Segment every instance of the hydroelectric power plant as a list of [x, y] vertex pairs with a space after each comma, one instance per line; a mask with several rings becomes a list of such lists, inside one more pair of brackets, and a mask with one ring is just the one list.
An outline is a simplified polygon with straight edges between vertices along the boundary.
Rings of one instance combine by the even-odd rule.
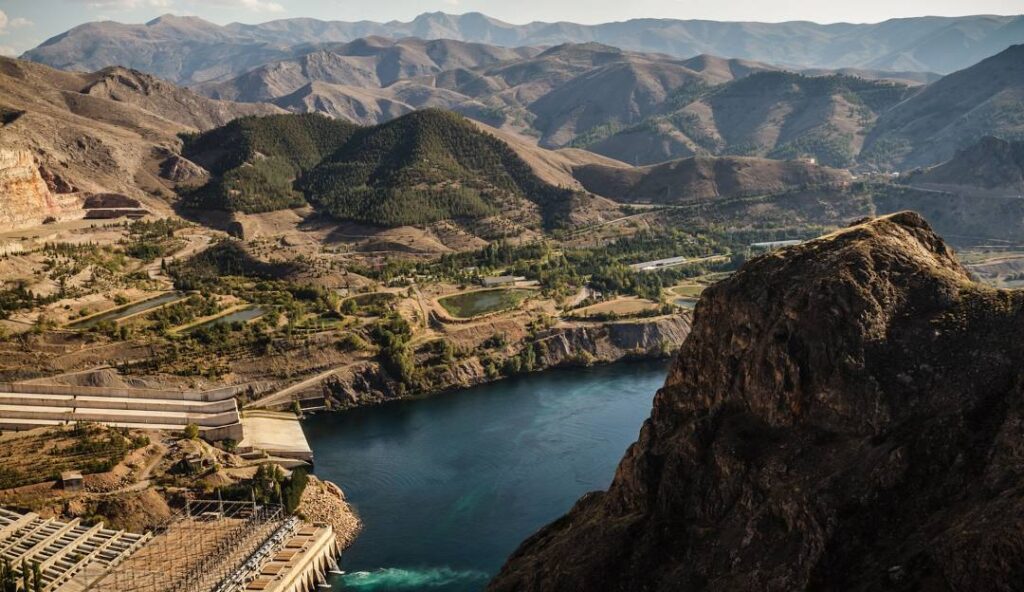
[[286, 516], [280, 507], [253, 503], [213, 500], [188, 502], [185, 510], [176, 514], [153, 532], [139, 535], [104, 528], [102, 523], [89, 527], [77, 519], [66, 522], [0, 509], [0, 557], [17, 571], [19, 582], [23, 577], [19, 570], [29, 570], [26, 582], [41, 577], [37, 589], [47, 592], [305, 592], [315, 589], [337, 565], [338, 547], [331, 525], [308, 524], [293, 516]]

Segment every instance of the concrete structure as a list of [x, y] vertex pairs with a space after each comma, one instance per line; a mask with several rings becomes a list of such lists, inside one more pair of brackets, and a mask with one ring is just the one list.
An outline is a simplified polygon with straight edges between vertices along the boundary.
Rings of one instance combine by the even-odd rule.
[[334, 558], [339, 554], [332, 527], [328, 526], [307, 526], [285, 544], [285, 548], [277, 553], [262, 569], [259, 577], [250, 582], [244, 590], [250, 591], [281, 592], [307, 592], [317, 589], [318, 583], [325, 582], [328, 571], [337, 566]]
[[330, 525], [310, 525], [295, 517], [285, 518], [278, 507], [216, 500], [191, 502], [186, 511], [174, 517], [158, 529], [159, 535], [141, 535], [106, 529], [101, 525], [85, 526], [78, 519], [67, 522], [42, 518], [36, 514], [21, 514], [0, 508], [0, 556], [19, 571], [23, 560], [28, 567], [38, 564], [46, 592], [241, 592], [251, 590], [274, 592], [310, 592], [326, 580], [327, 571], [337, 567], [338, 546]]
[[637, 271], [647, 271], [684, 264], [692, 259], [691, 257], [683, 256], [649, 261], [629, 265], [630, 268]]
[[82, 489], [84, 485], [84, 478], [81, 472], [77, 471], [65, 471], [61, 473], [61, 480], [63, 489], [67, 491], [78, 491]]
[[481, 278], [481, 284], [485, 287], [512, 286], [516, 285], [517, 282], [521, 282], [526, 280], [526, 278], [521, 276], [491, 276]]
[[283, 527], [245, 564], [244, 569], [235, 574], [214, 592], [309, 592], [317, 589], [318, 585], [326, 581], [328, 572], [337, 567], [336, 558], [339, 551], [332, 527], [328, 525], [309, 525], [293, 519]]
[[23, 560], [28, 567], [38, 563], [45, 591], [58, 590], [75, 592], [75, 587], [65, 588], [66, 583], [77, 577], [87, 578], [87, 574], [102, 574], [128, 557], [149, 539], [149, 535], [138, 535], [104, 528], [102, 523], [92, 526], [83, 525], [78, 519], [67, 522], [43, 518], [34, 513], [22, 514], [0, 508], [0, 557], [10, 561], [11, 565], [20, 570]]
[[202, 436], [209, 440], [233, 439], [240, 442], [244, 436], [237, 404], [233, 397], [245, 387], [232, 387], [203, 392], [44, 385], [24, 383], [0, 383], [0, 430], [21, 430], [80, 422], [90, 422], [135, 429], [157, 429], [180, 431], [190, 424], [198, 425]]
[[298, 460], [311, 463], [314, 456], [297, 417], [292, 413], [257, 410], [248, 410], [243, 413], [241, 420], [244, 429], [245, 437], [238, 445], [238, 453], [245, 455], [255, 450], [260, 450], [274, 457]]
[[779, 248], [798, 245], [805, 241], [799, 240], [781, 240], [779, 241], [775, 241], [759, 242], [750, 244], [750, 248], [755, 249], [773, 250]]
[[285, 517], [279, 508], [247, 502], [208, 501], [191, 501], [185, 511], [170, 520], [129, 558], [97, 578], [76, 580], [61, 592], [240, 592], [248, 590], [265, 590], [271, 592], [310, 592], [326, 579], [327, 571], [337, 566], [338, 547], [331, 526], [308, 525], [296, 517]]

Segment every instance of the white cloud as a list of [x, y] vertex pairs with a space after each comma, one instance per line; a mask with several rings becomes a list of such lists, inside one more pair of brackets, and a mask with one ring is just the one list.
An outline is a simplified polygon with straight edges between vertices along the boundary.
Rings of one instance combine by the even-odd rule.
[[8, 33], [10, 29], [22, 28], [31, 26], [33, 23], [27, 19], [19, 17], [15, 18], [9, 18], [7, 14], [2, 10], [0, 10], [0, 36]]
[[0, 56], [16, 57], [20, 54], [14, 47], [8, 46], [0, 45]]

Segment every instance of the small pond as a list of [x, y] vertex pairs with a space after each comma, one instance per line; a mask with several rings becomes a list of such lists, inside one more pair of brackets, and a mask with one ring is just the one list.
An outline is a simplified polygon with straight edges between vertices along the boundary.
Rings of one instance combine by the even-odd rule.
[[493, 289], [468, 292], [449, 296], [439, 299], [439, 303], [444, 307], [449, 314], [459, 318], [470, 318], [481, 315], [510, 309], [518, 307], [532, 291], [521, 289]]

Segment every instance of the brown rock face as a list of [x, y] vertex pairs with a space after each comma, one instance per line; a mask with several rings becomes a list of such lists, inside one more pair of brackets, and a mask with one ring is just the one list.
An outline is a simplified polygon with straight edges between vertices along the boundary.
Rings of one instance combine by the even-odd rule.
[[991, 290], [973, 283], [949, 250], [917, 214], [901, 213], [861, 224], [804, 245], [753, 260], [731, 278], [706, 291], [695, 312], [694, 326], [635, 444], [627, 451], [609, 491], [585, 495], [571, 511], [523, 543], [489, 587], [491, 591], [1015, 590], [1024, 582], [1024, 387], [1024, 292]]
[[207, 179], [208, 173], [202, 167], [179, 155], [172, 154], [161, 163], [160, 174], [162, 178], [178, 183], [193, 185], [199, 185]]
[[61, 219], [81, 217], [83, 213], [80, 201], [76, 195], [53, 194], [46, 180], [41, 174], [40, 168], [32, 154], [25, 150], [0, 149], [0, 229], [7, 230], [39, 224], [48, 219]]

